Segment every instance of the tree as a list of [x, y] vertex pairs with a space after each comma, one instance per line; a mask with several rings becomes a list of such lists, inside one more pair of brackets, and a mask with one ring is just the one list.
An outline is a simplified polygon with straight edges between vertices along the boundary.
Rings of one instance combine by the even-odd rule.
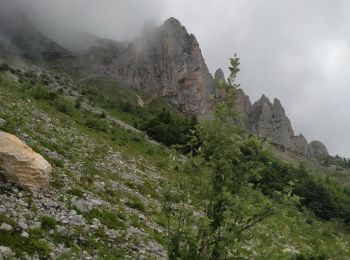
[[[188, 160], [189, 168], [194, 167], [194, 171], [200, 174], [208, 173], [210, 177], [209, 189], [206, 196], [203, 200], [203, 208], [205, 215], [201, 217], [193, 217], [196, 219], [191, 221], [186, 219], [194, 216], [184, 213], [174, 214], [176, 218], [181, 219], [182, 227], [170, 234], [174, 238], [182, 238], [181, 243], [177, 243], [168, 254], [183, 258], [212, 259], [221, 259], [232, 258], [239, 250], [237, 243], [244, 239], [244, 234], [272, 213], [272, 207], [269, 199], [258, 190], [252, 188], [250, 179], [258, 179], [264, 166], [262, 159], [262, 142], [256, 138], [248, 135], [237, 125], [238, 116], [234, 110], [234, 100], [235, 90], [240, 86], [235, 83], [239, 69], [239, 59], [236, 55], [231, 59], [230, 76], [227, 82], [216, 82], [217, 94], [214, 98], [215, 108], [213, 116], [209, 119], [201, 121], [197, 127], [189, 146], [193, 148]], [[192, 226], [187, 227], [185, 223], [199, 223], [195, 230]], [[225, 93], [224, 98], [217, 96]]]

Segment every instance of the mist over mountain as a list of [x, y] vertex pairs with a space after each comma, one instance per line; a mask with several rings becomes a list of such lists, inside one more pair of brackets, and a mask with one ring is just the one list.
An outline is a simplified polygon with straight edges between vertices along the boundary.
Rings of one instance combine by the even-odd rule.
[[[48, 1], [36, 0], [22, 1], [18, 0], [10, 1], [2, 0], [2, 3], [11, 2], [23, 8], [33, 19], [40, 29], [60, 44], [73, 51], [89, 47], [95, 36], [122, 41], [135, 39], [145, 27], [157, 27], [166, 19], [172, 16], [177, 17], [197, 38], [201, 45], [202, 51], [210, 72], [214, 73], [218, 67], [223, 67], [226, 73], [225, 65], [228, 57], [237, 52], [242, 59], [240, 79], [246, 92], [254, 100], [258, 100], [263, 92], [270, 97], [278, 97], [288, 111], [297, 131], [302, 131], [309, 136], [314, 136], [325, 141], [332, 154], [347, 154], [349, 144], [343, 144], [350, 127], [343, 119], [349, 109], [346, 99], [348, 78], [346, 70], [348, 53], [348, 37], [346, 32], [347, 16], [343, 11], [348, 9], [348, 2], [340, 1], [336, 6], [326, 1], [321, 1], [319, 7], [315, 8], [312, 3], [288, 1], [282, 2], [272, 0], [265, 4], [254, 1], [233, 1], [222, 0], [203, 3], [197, 0], [187, 3], [181, 0], [175, 1], [118, 1], [104, 0], [99, 2], [78, 0], [70, 1]], [[337, 132], [336, 136], [344, 136], [335, 140], [332, 131]], [[338, 110], [338, 103], [347, 109]], [[323, 119], [325, 114], [328, 119], [325, 123]], [[315, 10], [312, 14], [306, 10]], [[328, 106], [319, 106], [325, 102]], [[343, 126], [334, 128], [334, 124]], [[212, 32], [209, 36], [207, 30]]]
[[[339, 115], [332, 110], [333, 95], [326, 95], [326, 102], [314, 102], [313, 98], [336, 92], [314, 92], [313, 86], [323, 71], [327, 78], [339, 65], [340, 57], [347, 48], [335, 45], [330, 56], [317, 58], [325, 63], [322, 71], [312, 62], [304, 64], [305, 47], [312, 42], [313, 57], [324, 42], [318, 36], [301, 45], [301, 54], [295, 51], [296, 42], [279, 39], [281, 29], [290, 28], [281, 35], [299, 35], [308, 31], [308, 21], [294, 33], [291, 29], [301, 21], [286, 21], [283, 10], [290, 5], [290, 13], [306, 14], [308, 3], [290, 0], [262, 2], [251, 0], [186, 1], [182, 0], [149, 1], [75, 0], [70, 1], [16, 0], [0, 0], [0, 259], [226, 259], [350, 259], [350, 158], [330, 155], [340, 141], [344, 147], [348, 139], [336, 135], [340, 129], [331, 129], [327, 145], [320, 142], [328, 124], [335, 128]], [[329, 8], [329, 16], [336, 20], [342, 5], [325, 4], [322, 0], [319, 8]], [[299, 110], [308, 120], [305, 128], [293, 127]], [[289, 106], [296, 96], [312, 101], [305, 106]], [[259, 97], [251, 93], [245, 82], [253, 82]], [[318, 123], [314, 123], [321, 109], [329, 110]], [[326, 85], [338, 88], [331, 76]], [[242, 57], [232, 54], [232, 50], [242, 51]], [[345, 110], [340, 115], [348, 111], [340, 103], [336, 108]], [[224, 53], [225, 61], [216, 63]], [[271, 92], [281, 80], [278, 91]], [[329, 154], [328, 143], [334, 144]], [[342, 35], [337, 29], [333, 36]], [[260, 7], [264, 15], [258, 16]], [[229, 64], [228, 70], [221, 64]]]
[[[210, 98], [214, 93], [214, 82], [205, 62], [198, 42], [193, 34], [189, 34], [184, 26], [175, 18], [168, 18], [161, 27], [146, 27], [140, 35], [131, 41], [120, 42], [91, 35], [75, 36], [81, 40], [79, 49], [75, 49], [72, 53], [39, 31], [40, 27], [30, 20], [28, 13], [20, 10], [25, 7], [11, 3], [5, 7], [6, 12], [2, 16], [3, 45], [11, 44], [9, 50], [13, 49], [13, 54], [40, 65], [40, 62], [45, 62], [51, 67], [58, 67], [76, 69], [81, 73], [113, 76], [119, 83], [138, 89], [141, 93], [153, 96], [166, 98], [183, 113], [193, 115], [204, 115], [210, 113], [213, 106]], [[327, 150], [322, 143], [322, 149], [313, 148], [317, 151], [312, 153], [306, 139], [301, 135], [295, 136], [290, 122], [279, 100], [275, 99], [273, 104], [264, 96], [252, 106], [250, 100], [246, 101], [245, 93], [241, 90], [236, 101], [239, 104], [246, 104], [247, 109], [237, 109], [247, 120], [245, 127], [248, 131], [262, 138], [271, 138], [273, 142], [283, 147], [307, 156], [318, 156], [323, 157], [329, 155]], [[215, 76], [220, 73], [218, 80], [225, 81], [224, 72], [220, 69]]]

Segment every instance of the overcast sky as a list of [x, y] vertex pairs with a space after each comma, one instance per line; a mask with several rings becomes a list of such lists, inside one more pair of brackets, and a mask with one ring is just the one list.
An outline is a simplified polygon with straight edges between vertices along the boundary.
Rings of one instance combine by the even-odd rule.
[[[292, 123], [296, 134], [302, 132], [308, 141], [316, 139], [325, 143], [331, 153], [350, 157], [350, 120], [348, 120], [350, 112], [350, 48], [350, 1], [343, 0], [177, 0], [27, 0], [22, 0], [28, 11], [36, 13], [36, 19], [46, 21], [42, 23], [52, 32], [56, 32], [60, 35], [64, 32], [66, 39], [71, 37], [77, 29], [120, 40], [134, 38], [146, 24], [160, 24], [167, 18], [171, 16], [178, 18], [187, 29], [197, 37], [209, 68], [213, 74], [218, 66], [227, 69], [229, 57], [236, 53], [241, 57], [241, 68], [240, 81], [245, 92], [255, 101], [264, 93], [272, 100], [275, 96], [280, 99]], [[52, 24], [56, 25], [59, 30], [52, 30]]]

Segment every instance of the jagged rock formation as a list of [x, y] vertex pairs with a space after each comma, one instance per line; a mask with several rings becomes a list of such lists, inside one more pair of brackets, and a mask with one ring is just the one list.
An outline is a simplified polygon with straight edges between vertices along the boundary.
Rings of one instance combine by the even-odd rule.
[[309, 153], [311, 157], [316, 158], [322, 158], [328, 156], [328, 151], [325, 145], [318, 141], [312, 141], [309, 145]]
[[33, 191], [38, 191], [48, 187], [49, 175], [51, 173], [52, 169], [51, 165], [40, 155], [36, 153], [18, 138], [5, 132], [0, 132], [0, 170], [3, 170], [5, 176], [8, 181], [16, 183], [26, 189]]
[[[241, 88], [236, 93], [235, 99], [236, 111], [243, 116], [243, 126], [250, 132], [262, 138], [267, 138], [272, 140], [272, 142], [282, 147], [296, 152], [303, 155], [315, 158], [321, 158], [327, 156], [328, 152], [325, 146], [321, 142], [315, 141], [308, 144], [306, 138], [301, 134], [297, 136], [295, 135], [290, 121], [286, 115], [285, 111], [280, 101], [275, 98], [273, 103], [264, 95], [256, 102], [252, 105], [249, 96], [248, 97]], [[223, 72], [220, 68], [215, 74], [215, 80], [225, 80]]]
[[211, 106], [210, 101], [210, 96], [213, 92], [213, 79], [209, 72], [196, 39], [194, 35], [188, 33], [178, 20], [174, 18], [169, 18], [162, 26], [143, 35], [142, 37], [131, 42], [125, 47], [125, 43], [121, 43], [110, 41], [99, 42], [86, 53], [82, 55], [84, 59], [96, 64], [101, 67], [120, 81], [127, 85], [132, 86], [144, 93], [168, 98], [170, 102], [177, 106], [181, 111], [187, 114], [202, 114], [210, 110]]
[[226, 81], [224, 73], [222, 69], [220, 68], [218, 69], [217, 69], [216, 73], [215, 71], [214, 79], [218, 81]]

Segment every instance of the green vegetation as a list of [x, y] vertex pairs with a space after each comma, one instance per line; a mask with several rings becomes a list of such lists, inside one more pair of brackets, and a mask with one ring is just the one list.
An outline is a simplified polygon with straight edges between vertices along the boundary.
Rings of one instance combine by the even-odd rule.
[[54, 229], [55, 229], [56, 225], [56, 220], [53, 218], [49, 216], [40, 216], [38, 220], [41, 222], [41, 228], [46, 231], [48, 231]]
[[[349, 214], [349, 194], [335, 182], [308, 174], [302, 166], [298, 169], [279, 162], [275, 162], [268, 152], [264, 151], [262, 142], [254, 137], [248, 135], [236, 125], [237, 118], [232, 108], [234, 91], [238, 86], [234, 84], [238, 71], [239, 59], [236, 57], [231, 60], [231, 75], [227, 84], [223, 82], [218, 83], [219, 93], [225, 92], [228, 97], [225, 101], [217, 104], [214, 119], [202, 122], [197, 128], [197, 134], [192, 139], [192, 146], [197, 148], [195, 153], [191, 152], [186, 168], [191, 172], [196, 172], [203, 176], [209, 175], [211, 181], [201, 187], [205, 192], [201, 202], [205, 215], [197, 216], [185, 205], [186, 195], [178, 191], [177, 196], [168, 188], [164, 190], [163, 205], [163, 212], [166, 220], [168, 252], [171, 259], [230, 259], [238, 256], [244, 258], [249, 257], [250, 251], [246, 250], [244, 244], [251, 240], [250, 234], [258, 226], [277, 215], [284, 209], [294, 210], [294, 215], [299, 210], [301, 214], [311, 213], [308, 218], [302, 220], [299, 224], [306, 228], [311, 215], [314, 214], [318, 217], [328, 221], [333, 218], [347, 223]], [[313, 252], [303, 253], [298, 250], [297, 259], [324, 258], [332, 257], [333, 253], [315, 248]], [[179, 210], [174, 207], [180, 198], [181, 206]], [[303, 212], [303, 205], [309, 210]], [[280, 252], [279, 256], [288, 256]], [[191, 223], [198, 223], [195, 228]]]
[[[337, 158], [327, 158], [328, 162], [320, 162], [303, 159], [292, 165], [281, 160], [265, 142], [247, 134], [233, 123], [239, 119], [232, 112], [232, 97], [218, 104], [214, 118], [199, 121], [181, 115], [161, 100], [148, 100], [144, 97], [144, 106], [139, 106], [137, 96], [132, 90], [123, 88], [111, 81], [96, 79], [73, 83], [63, 74], [58, 77], [45, 73], [40, 74], [28, 73], [5, 66], [0, 70], [17, 76], [17, 82], [8, 78], [0, 71], [1, 102], [0, 115], [6, 122], [2, 129], [21, 137], [26, 133], [28, 144], [52, 163], [54, 169], [49, 187], [59, 194], [59, 201], [72, 210], [71, 199], [86, 199], [94, 198], [103, 201], [102, 205], [93, 207], [91, 211], [79, 212], [87, 224], [101, 223], [96, 229], [88, 231], [82, 226], [71, 228], [49, 216], [37, 216], [38, 206], [35, 199], [26, 199], [30, 213], [29, 218], [42, 224], [40, 229], [28, 229], [29, 238], [22, 238], [16, 223], [0, 213], [0, 223], [8, 223], [15, 228], [11, 231], [0, 231], [0, 244], [11, 247], [18, 257], [25, 257], [23, 253], [45, 259], [51, 251], [51, 246], [65, 245], [67, 249], [57, 258], [62, 259], [76, 258], [83, 251], [98, 259], [124, 259], [127, 255], [136, 258], [135, 250], [146, 251], [141, 254], [151, 259], [155, 257], [147, 247], [149, 242], [167, 250], [171, 259], [344, 259], [350, 258], [349, 204], [350, 192], [330, 172], [330, 166], [335, 165], [339, 167], [333, 174], [346, 174], [344, 160]], [[149, 136], [176, 149], [172, 150], [162, 145], [155, 145], [146, 140], [144, 135], [122, 129], [111, 118], [121, 119], [147, 132]], [[232, 61], [232, 73], [229, 84], [217, 83], [231, 97], [238, 86], [234, 79], [239, 70], [239, 61], [236, 56]], [[106, 230], [115, 230], [116, 237], [108, 237]], [[11, 192], [11, 188], [0, 188], [1, 195]], [[58, 232], [58, 226], [64, 226], [70, 232]], [[68, 87], [49, 87], [52, 82]], [[92, 102], [90, 111], [85, 105], [87, 100]], [[78, 94], [74, 97], [68, 93], [74, 91]]]
[[100, 220], [100, 222], [110, 228], [122, 229], [126, 229], [126, 225], [125, 225], [123, 220], [124, 216], [123, 216], [122, 212], [121, 212], [117, 214], [106, 209], [94, 209], [86, 215], [89, 220], [91, 220], [94, 218], [96, 218]]

